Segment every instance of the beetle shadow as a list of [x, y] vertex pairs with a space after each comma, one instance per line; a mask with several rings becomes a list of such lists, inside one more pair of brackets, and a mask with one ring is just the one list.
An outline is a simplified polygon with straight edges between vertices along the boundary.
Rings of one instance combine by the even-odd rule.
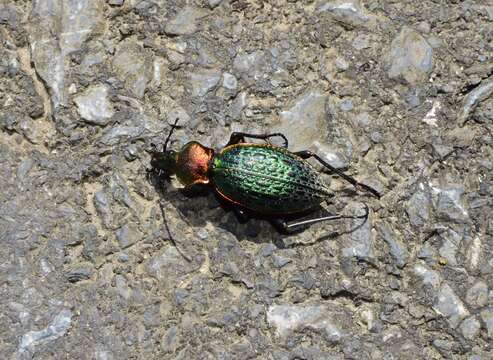
[[322, 216], [331, 215], [323, 208], [292, 214], [284, 215], [280, 217], [260, 214], [245, 208], [238, 207], [228, 202], [206, 185], [196, 185], [174, 191], [169, 177], [156, 172], [148, 174], [148, 181], [155, 189], [161, 199], [170, 202], [179, 214], [180, 217], [193, 227], [204, 227], [209, 222], [231, 233], [240, 241], [250, 241], [258, 244], [267, 243], [272, 243], [280, 249], [311, 246], [321, 242], [335, 239], [343, 235], [352, 233], [362, 227], [369, 218], [361, 218], [361, 223], [345, 231], [333, 231], [319, 237], [309, 243], [294, 243], [287, 245], [284, 240], [302, 233], [312, 225], [300, 226], [287, 232], [283, 231], [279, 226], [278, 219], [287, 222], [303, 220], [308, 217], [312, 218], [318, 214]]
[[174, 188], [171, 178], [162, 173], [152, 169], [148, 170], [147, 179], [149, 183], [155, 190], [158, 193], [159, 199], [171, 204], [177, 212], [179, 216], [191, 226], [198, 227], [203, 227], [207, 225], [207, 222], [220, 223], [225, 216], [225, 211], [231, 210], [218, 200], [216, 195], [209, 186], [200, 184], [191, 186], [186, 188]]

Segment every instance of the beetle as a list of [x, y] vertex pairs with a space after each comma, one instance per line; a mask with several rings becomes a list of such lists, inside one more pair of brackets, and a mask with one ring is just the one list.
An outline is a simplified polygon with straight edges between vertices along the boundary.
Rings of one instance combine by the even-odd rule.
[[[187, 190], [196, 185], [209, 185], [225, 203], [230, 205], [239, 217], [246, 220], [252, 214], [267, 218], [283, 233], [291, 233], [300, 227], [318, 222], [346, 218], [362, 218], [367, 219], [369, 211], [367, 204], [363, 215], [347, 215], [337, 214], [289, 223], [285, 219], [309, 213], [334, 196], [321, 175], [306, 159], [312, 158], [316, 160], [332, 173], [336, 174], [356, 187], [364, 189], [379, 198], [380, 194], [376, 190], [333, 167], [316, 154], [307, 150], [294, 152], [288, 151], [288, 140], [283, 133], [259, 134], [252, 134], [241, 132], [233, 132], [226, 146], [217, 152], [195, 141], [190, 141], [178, 151], [166, 149], [178, 120], [172, 126], [161, 151], [151, 150], [151, 171], [160, 176], [175, 175]], [[279, 137], [284, 141], [282, 146], [271, 145], [269, 139]], [[263, 139], [265, 143], [246, 142], [247, 139]]]

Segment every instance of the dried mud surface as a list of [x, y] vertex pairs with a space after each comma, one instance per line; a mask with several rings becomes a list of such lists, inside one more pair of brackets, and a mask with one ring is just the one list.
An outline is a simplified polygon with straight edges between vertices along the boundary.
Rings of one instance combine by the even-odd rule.
[[[493, 5], [488, 1], [376, 1], [136, 0], [37, 0], [32, 2], [0, 0], [0, 359], [493, 359], [493, 224], [491, 220], [493, 185]], [[333, 231], [353, 228], [354, 221], [317, 224], [296, 235], [282, 236], [267, 222], [256, 219], [241, 224], [233, 213], [222, 208], [212, 194], [189, 197], [172, 182], [156, 187], [146, 179], [151, 144], [161, 144], [176, 118], [180, 122], [170, 145], [175, 149], [192, 139], [219, 150], [233, 131], [286, 133], [292, 150], [308, 149], [383, 194], [379, 200], [333, 177], [330, 185], [337, 194], [328, 210], [355, 213], [365, 202], [372, 209], [368, 221], [353, 232], [316, 241]], [[161, 202], [173, 241], [164, 225]]]

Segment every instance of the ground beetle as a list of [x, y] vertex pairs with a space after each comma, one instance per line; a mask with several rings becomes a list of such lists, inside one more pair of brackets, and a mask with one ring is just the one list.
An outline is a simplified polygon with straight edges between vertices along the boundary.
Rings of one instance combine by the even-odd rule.
[[[371, 187], [361, 183], [330, 165], [317, 155], [310, 151], [289, 152], [288, 147], [288, 140], [282, 133], [262, 134], [251, 134], [239, 132], [233, 132], [227, 145], [217, 153], [195, 141], [185, 144], [179, 152], [167, 149], [168, 142], [176, 126], [176, 121], [170, 131], [161, 151], [152, 150], [151, 171], [161, 176], [169, 176], [175, 174], [186, 189], [199, 184], [212, 186], [214, 190], [226, 203], [230, 205], [240, 218], [246, 219], [249, 214], [259, 215], [268, 218], [281, 232], [290, 233], [302, 226], [318, 222], [346, 218], [367, 218], [369, 210], [365, 204], [365, 214], [354, 216], [337, 214], [290, 223], [286, 223], [286, 218], [292, 218], [314, 210], [324, 201], [334, 196], [318, 171], [305, 160], [309, 158], [314, 158], [332, 173], [336, 174], [356, 187], [361, 188], [379, 197], [379, 193]], [[275, 137], [283, 138], [284, 146], [274, 146], [267, 141]], [[265, 144], [244, 142], [247, 138], [265, 140]]]

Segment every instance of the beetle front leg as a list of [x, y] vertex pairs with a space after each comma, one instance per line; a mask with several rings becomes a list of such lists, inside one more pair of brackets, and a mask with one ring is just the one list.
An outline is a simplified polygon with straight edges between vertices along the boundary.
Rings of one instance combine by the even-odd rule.
[[320, 163], [332, 173], [334, 173], [338, 175], [353, 185], [353, 186], [362, 188], [376, 196], [377, 198], [381, 198], [381, 194], [376, 190], [369, 186], [361, 183], [352, 177], [339, 170], [335, 168], [329, 164], [316, 154], [308, 150], [296, 152], [294, 154], [301, 157], [303, 159], [307, 159], [312, 157], [316, 159]]
[[268, 139], [274, 137], [280, 137], [282, 138], [284, 143], [282, 147], [287, 148], [288, 148], [288, 141], [285, 135], [281, 133], [263, 134], [252, 134], [240, 132], [233, 132], [231, 135], [229, 140], [226, 146], [232, 145], [240, 143], [245, 142], [245, 138], [259, 139], [263, 140], [267, 142]]

